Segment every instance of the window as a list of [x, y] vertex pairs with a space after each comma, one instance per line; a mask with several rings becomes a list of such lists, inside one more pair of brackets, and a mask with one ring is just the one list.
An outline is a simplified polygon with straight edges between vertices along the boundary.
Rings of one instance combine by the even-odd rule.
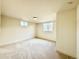
[[21, 27], [27, 27], [28, 26], [28, 22], [24, 21], [21, 21], [20, 23]]
[[43, 31], [45, 32], [49, 32], [53, 31], [53, 23], [51, 22], [45, 22], [47, 23], [43, 23]]

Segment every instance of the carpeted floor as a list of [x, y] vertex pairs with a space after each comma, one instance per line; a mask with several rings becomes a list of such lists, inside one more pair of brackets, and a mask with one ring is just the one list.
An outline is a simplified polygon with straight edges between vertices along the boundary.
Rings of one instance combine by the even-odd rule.
[[55, 43], [46, 41], [45, 40], [37, 39], [36, 38], [31, 40], [30, 40], [18, 43], [14, 44], [1, 47], [0, 48], [0, 59], [58, 59], [56, 52], [56, 50]]

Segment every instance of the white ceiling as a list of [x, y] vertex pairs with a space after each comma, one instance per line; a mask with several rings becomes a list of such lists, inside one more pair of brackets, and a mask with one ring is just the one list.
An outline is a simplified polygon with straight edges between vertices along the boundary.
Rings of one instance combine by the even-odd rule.
[[[56, 14], [59, 10], [63, 9], [61, 10], [73, 8], [77, 3], [78, 0], [2, 0], [2, 15], [10, 16], [13, 17], [24, 20], [35, 22], [37, 23], [42, 22], [56, 20]], [[67, 2], [71, 2], [69, 1], [73, 1], [73, 4], [67, 4]], [[38, 17], [38, 19], [37, 20], [33, 20], [33, 17]]]

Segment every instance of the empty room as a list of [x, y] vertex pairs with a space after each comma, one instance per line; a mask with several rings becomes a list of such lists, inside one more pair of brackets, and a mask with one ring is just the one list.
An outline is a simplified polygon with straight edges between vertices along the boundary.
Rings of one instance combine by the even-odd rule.
[[77, 53], [76, 40], [77, 39], [79, 39], [79, 37], [76, 38], [76, 37], [79, 33], [79, 29], [78, 25], [79, 21], [76, 20], [79, 20], [79, 0], [0, 0], [0, 59], [77, 59], [77, 55], [79, 55], [79, 50]]

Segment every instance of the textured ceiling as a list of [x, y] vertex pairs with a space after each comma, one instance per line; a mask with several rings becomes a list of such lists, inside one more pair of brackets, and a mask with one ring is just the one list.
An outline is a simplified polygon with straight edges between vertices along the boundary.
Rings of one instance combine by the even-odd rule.
[[[39, 23], [40, 22], [51, 21], [56, 20], [56, 14], [58, 11], [62, 9], [62, 10], [69, 9], [75, 7], [75, 6], [77, 2], [77, 0], [6, 0], [2, 0], [2, 15], [4, 15], [14, 17], [20, 19], [29, 21]], [[37, 20], [33, 20], [33, 17], [38, 17]], [[71, 2], [71, 1], [74, 3], [72, 4], [67, 4], [67, 2]]]

